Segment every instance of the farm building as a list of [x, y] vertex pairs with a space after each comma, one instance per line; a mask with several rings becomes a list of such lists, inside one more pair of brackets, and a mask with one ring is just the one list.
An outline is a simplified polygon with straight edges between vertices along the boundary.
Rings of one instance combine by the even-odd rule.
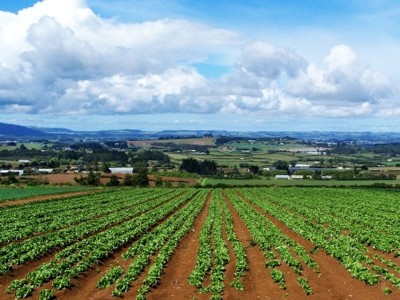
[[8, 174], [13, 174], [21, 176], [25, 173], [24, 172], [23, 170], [1, 170], [0, 173], [0, 175], [5, 176], [10, 175]]
[[306, 169], [310, 168], [310, 165], [308, 164], [297, 164], [296, 163], [295, 168], [300, 169]]
[[42, 174], [49, 174], [53, 173], [53, 169], [44, 168], [40, 168], [39, 170], [38, 168], [38, 172]]
[[134, 168], [130, 167], [118, 167], [116, 168], [109, 168], [112, 174], [117, 174], [115, 173], [124, 174], [132, 174]]
[[21, 163], [30, 163], [30, 160], [24, 159], [19, 159], [18, 162]]
[[275, 179], [279, 179], [290, 180], [291, 179], [289, 175], [275, 175]]
[[304, 177], [303, 175], [291, 175], [291, 179], [301, 180], [305, 178]]

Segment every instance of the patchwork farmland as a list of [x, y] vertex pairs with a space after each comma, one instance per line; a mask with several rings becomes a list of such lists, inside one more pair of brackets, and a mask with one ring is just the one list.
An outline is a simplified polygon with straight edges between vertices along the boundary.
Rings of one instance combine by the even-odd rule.
[[[243, 188], [209, 189], [204, 188], [158, 189], [153, 188], [105, 190], [91, 194], [75, 195], [49, 199], [0, 207], [0, 299], [28, 298], [35, 299], [113, 299], [117, 297], [143, 299], [380, 299], [400, 299], [400, 193], [394, 190], [311, 188], [276, 188]], [[19, 200], [14, 197], [7, 204]]]

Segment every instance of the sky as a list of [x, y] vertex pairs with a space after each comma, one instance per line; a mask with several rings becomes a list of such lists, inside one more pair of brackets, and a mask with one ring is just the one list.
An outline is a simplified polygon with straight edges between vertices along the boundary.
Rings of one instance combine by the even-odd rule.
[[393, 0], [302, 0], [229, 0], [210, 1], [178, 0], [60, 0], [21, 1], [0, 1], [0, 122], [43, 127], [62, 127], [77, 130], [127, 129], [156, 130], [170, 129], [185, 130], [286, 131], [372, 131], [377, 132], [400, 131], [400, 9], [400, 2]]

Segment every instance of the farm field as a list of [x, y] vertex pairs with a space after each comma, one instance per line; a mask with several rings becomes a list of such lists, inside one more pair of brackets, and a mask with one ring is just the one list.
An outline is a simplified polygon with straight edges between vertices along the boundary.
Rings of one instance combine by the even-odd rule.
[[283, 188], [240, 188], [208, 189], [181, 188], [175, 189], [137, 188], [108, 190], [88, 195], [79, 195], [16, 206], [0, 207], [0, 298], [63, 299], [115, 299], [121, 297], [128, 299], [380, 299], [400, 299], [400, 192], [392, 190], [287, 187]]
[[34, 197], [48, 195], [78, 192], [92, 190], [95, 188], [89, 187], [34, 187], [14, 188], [4, 187], [0, 187], [0, 203], [2, 202]]
[[400, 184], [400, 181], [378, 180], [311, 180], [313, 179], [302, 180], [290, 179], [292, 180], [272, 179], [267, 178], [263, 177], [259, 177], [261, 178], [247, 179], [204, 178], [201, 185], [205, 185], [209, 184], [212, 185], [223, 184], [229, 186], [278, 186], [287, 187], [291, 186], [304, 187], [361, 187], [371, 186], [375, 184], [385, 184], [389, 185]]

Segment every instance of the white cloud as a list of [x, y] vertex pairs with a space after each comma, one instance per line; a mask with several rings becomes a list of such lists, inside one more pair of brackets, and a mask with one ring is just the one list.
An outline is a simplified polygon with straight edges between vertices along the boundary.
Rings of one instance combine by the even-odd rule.
[[318, 68], [315, 64], [310, 64], [305, 72], [293, 80], [288, 85], [288, 91], [293, 95], [300, 97], [304, 97], [318, 104], [329, 106], [352, 107], [361, 103], [366, 103], [375, 104], [390, 97], [393, 93], [392, 82], [383, 74], [373, 70], [367, 65], [359, 60], [354, 50], [345, 45], [340, 45], [332, 48], [325, 60], [325, 68]]
[[[251, 111], [275, 116], [281, 114], [293, 116], [351, 116], [400, 114], [391, 108], [398, 106], [394, 98], [400, 94], [388, 77], [374, 70], [361, 60], [355, 50], [345, 45], [339, 45], [332, 48], [320, 66], [313, 62], [308, 62], [293, 50], [260, 41], [249, 41], [235, 32], [185, 20], [168, 19], [139, 23], [122, 23], [96, 16], [83, 0], [45, 0], [16, 14], [0, 12], [0, 112], [60, 113], [65, 114], [146, 114], [175, 112], [180, 113], [233, 113], [245, 115]], [[229, 66], [233, 71], [213, 80], [205, 78], [191, 64], [202, 63]]]
[[290, 50], [281, 48], [271, 44], [259, 41], [248, 44], [244, 47], [242, 55], [242, 60], [239, 65], [241, 67], [257, 76], [264, 77], [271, 79], [275, 79], [284, 74], [290, 77], [296, 77], [300, 70], [306, 66], [306, 61], [294, 52]]

